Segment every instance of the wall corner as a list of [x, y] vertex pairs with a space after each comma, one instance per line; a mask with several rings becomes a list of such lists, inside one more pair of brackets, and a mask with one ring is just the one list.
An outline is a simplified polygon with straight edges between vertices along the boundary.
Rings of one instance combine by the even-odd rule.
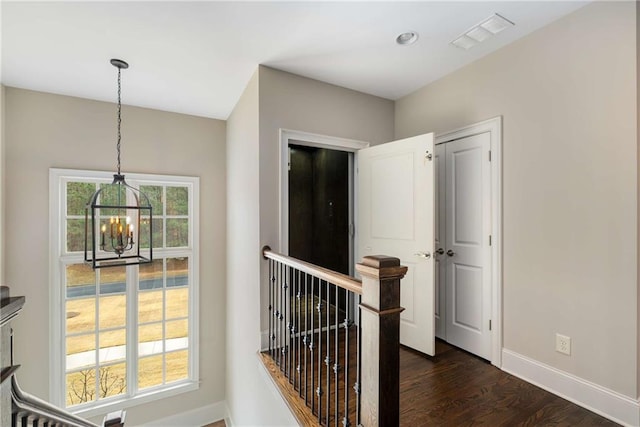
[[5, 262], [4, 257], [5, 250], [4, 228], [4, 205], [5, 193], [4, 189], [5, 181], [5, 129], [6, 125], [5, 90], [5, 86], [0, 83], [0, 283], [4, 283], [5, 279], [4, 272], [4, 266]]

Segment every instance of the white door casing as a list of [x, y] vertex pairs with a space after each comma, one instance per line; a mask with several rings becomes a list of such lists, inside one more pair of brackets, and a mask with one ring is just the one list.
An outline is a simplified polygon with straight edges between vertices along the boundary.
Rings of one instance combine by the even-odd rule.
[[[357, 155], [358, 150], [370, 146], [369, 142], [318, 134], [302, 131], [280, 128], [279, 133], [279, 156], [280, 160], [279, 171], [279, 222], [278, 245], [275, 249], [286, 255], [289, 255], [289, 145], [291, 144], [335, 150], [344, 151]], [[353, 201], [358, 199], [357, 190], [354, 185], [354, 172], [351, 160], [349, 164], [350, 170], [349, 197], [350, 207], [349, 217], [357, 218], [357, 212], [351, 212], [352, 208], [357, 210], [357, 204]], [[261, 333], [261, 348], [268, 348], [268, 331], [264, 329]], [[354, 252], [355, 248], [350, 248], [350, 267], [354, 273]], [[352, 234], [350, 241], [350, 247], [355, 239]], [[354, 299], [354, 310], [357, 309], [357, 303]], [[357, 224], [351, 229], [357, 231]]]
[[435, 336], [446, 341], [445, 306], [446, 308], [446, 287], [445, 283], [446, 271], [445, 238], [446, 230], [445, 226], [446, 222], [446, 205], [445, 184], [446, 180], [445, 155], [445, 144], [440, 144], [435, 146], [435, 157], [434, 161], [435, 173], [435, 240], [434, 265], [435, 273]]
[[485, 133], [489, 135], [490, 143], [490, 195], [489, 199], [490, 209], [490, 232], [492, 243], [489, 249], [491, 260], [487, 267], [490, 271], [489, 275], [490, 279], [491, 309], [490, 317], [492, 326], [490, 333], [491, 339], [491, 350], [489, 359], [492, 364], [501, 369], [502, 364], [502, 332], [503, 328], [502, 317], [502, 208], [502, 117], [499, 116], [436, 135], [436, 143], [440, 145], [473, 136]]
[[426, 134], [359, 150], [357, 157], [358, 218], [358, 256], [375, 255], [385, 255], [397, 257], [409, 269], [401, 284], [401, 306], [405, 309], [401, 315], [400, 340], [402, 344], [430, 355], [435, 355], [434, 280], [434, 199], [435, 195], [434, 174], [434, 134]]
[[491, 336], [490, 332], [491, 306], [491, 253], [490, 249], [491, 217], [490, 191], [491, 173], [489, 156], [490, 142], [490, 135], [488, 132], [445, 143], [446, 163], [446, 234], [445, 238], [446, 286], [446, 336], [448, 342], [486, 359], [491, 360]]

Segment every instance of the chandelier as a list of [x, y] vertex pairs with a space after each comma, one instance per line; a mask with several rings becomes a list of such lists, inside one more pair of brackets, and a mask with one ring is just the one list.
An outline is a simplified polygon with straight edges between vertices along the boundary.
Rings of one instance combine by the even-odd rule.
[[101, 184], [99, 188], [91, 197], [85, 208], [85, 241], [84, 250], [85, 262], [90, 263], [93, 269], [99, 268], [142, 264], [151, 262], [153, 244], [152, 237], [152, 207], [148, 198], [143, 192], [127, 184], [121, 170], [120, 152], [121, 140], [121, 70], [129, 67], [125, 61], [118, 59], [111, 59], [110, 63], [118, 69], [117, 132], [117, 173], [113, 175], [113, 182], [109, 184]]

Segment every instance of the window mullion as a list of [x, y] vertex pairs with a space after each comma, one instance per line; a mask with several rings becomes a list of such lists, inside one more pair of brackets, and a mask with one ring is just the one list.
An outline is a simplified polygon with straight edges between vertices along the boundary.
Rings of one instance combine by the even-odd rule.
[[166, 384], [166, 334], [167, 306], [167, 258], [163, 258], [163, 293], [162, 334], [162, 367], [163, 379], [162, 384]]
[[167, 247], [166, 240], [167, 240], [166, 231], [167, 227], [166, 226], [167, 221], [166, 206], [166, 185], [162, 185], [162, 220], [163, 228], [162, 232], [163, 240], [162, 248], [166, 248]]
[[100, 397], [99, 391], [100, 371], [100, 345], [99, 341], [100, 335], [100, 290], [100, 270], [96, 270], [95, 279], [95, 298], [94, 302], [95, 306], [95, 341], [94, 364], [93, 368], [95, 377], [95, 397], [94, 402], [98, 401]]
[[[126, 360], [127, 396], [135, 396], [138, 391], [138, 324], [137, 326], [139, 271], [139, 266], [131, 266], [126, 268], [126, 279], [127, 283], [126, 288], [127, 299], [126, 332], [127, 347], [126, 348]], [[127, 200], [127, 204], [134, 205], [133, 194], [128, 194], [129, 200]], [[133, 179], [132, 185], [139, 187], [139, 184]]]
[[199, 254], [197, 248], [199, 245], [199, 240], [196, 234], [199, 230], [198, 210], [195, 206], [196, 200], [199, 207], [199, 187], [197, 192], [192, 182], [188, 187], [189, 201], [188, 219], [189, 225], [189, 247], [192, 251], [188, 267], [189, 283], [189, 289], [188, 350], [188, 359], [189, 367], [188, 372], [189, 378], [197, 378], [199, 371], [199, 359], [197, 353], [199, 350], [199, 341], [198, 334], [192, 332], [199, 329], [199, 309], [198, 305], [199, 297], [199, 274], [197, 269], [199, 268]]
[[126, 323], [127, 333], [127, 341], [129, 344], [127, 347], [127, 394], [133, 396], [137, 394], [138, 388], [138, 328], [137, 321], [139, 270], [139, 266], [127, 268], [127, 319]]

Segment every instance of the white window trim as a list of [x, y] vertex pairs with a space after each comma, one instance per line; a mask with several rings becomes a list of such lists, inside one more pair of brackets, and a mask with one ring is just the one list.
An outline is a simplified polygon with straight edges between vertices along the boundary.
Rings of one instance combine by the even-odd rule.
[[[189, 250], [191, 251], [189, 267], [190, 286], [189, 303], [189, 379], [172, 383], [140, 392], [129, 388], [132, 383], [128, 373], [134, 372], [134, 368], [128, 367], [127, 384], [127, 393], [70, 408], [70, 412], [87, 417], [98, 416], [113, 410], [125, 408], [199, 389], [199, 246], [199, 177], [127, 173], [126, 177], [129, 182], [136, 185], [165, 185], [172, 183], [184, 185], [191, 188], [191, 196], [188, 203], [193, 226], [189, 228]], [[70, 255], [63, 246], [64, 227], [62, 215], [64, 196], [62, 190], [63, 184], [70, 180], [106, 180], [110, 183], [113, 178], [113, 172], [50, 168], [49, 173], [49, 286], [50, 293], [49, 352], [49, 396], [53, 404], [62, 407], [66, 406], [65, 387], [66, 361], [61, 346], [65, 338], [65, 325], [62, 286], [65, 272], [61, 267], [65, 261], [76, 259], [82, 262], [85, 258], [82, 253]], [[136, 316], [137, 292], [130, 292], [136, 297], [129, 302], [127, 312], [127, 326]], [[154, 249], [154, 254], [168, 257], [185, 248]], [[137, 358], [132, 358], [135, 345], [129, 345], [127, 351], [127, 362], [133, 361], [137, 368]], [[137, 333], [136, 328], [127, 327], [127, 342], [138, 342], [132, 339]], [[127, 269], [127, 281], [135, 272], [131, 269]]]

